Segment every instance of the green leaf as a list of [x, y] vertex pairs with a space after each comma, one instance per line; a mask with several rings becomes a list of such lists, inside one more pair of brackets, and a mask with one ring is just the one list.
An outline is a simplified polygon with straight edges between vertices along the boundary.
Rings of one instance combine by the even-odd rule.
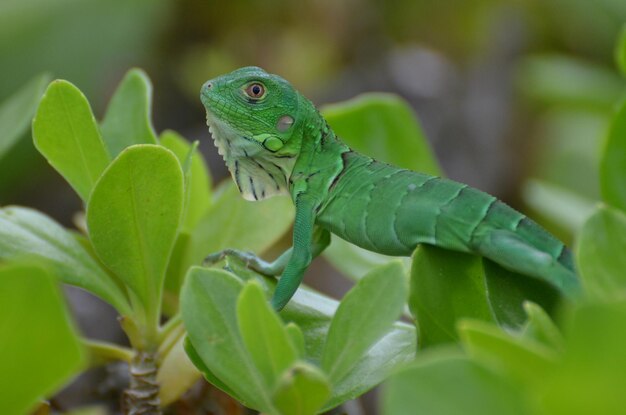
[[626, 100], [623, 100], [614, 114], [610, 126], [600, 166], [600, 181], [602, 196], [605, 202], [626, 212], [626, 186], [624, 186], [624, 180], [626, 177]]
[[397, 95], [381, 93], [367, 93], [346, 101], [336, 104], [324, 106], [321, 111], [324, 117], [341, 140], [359, 152], [374, 158], [400, 167], [433, 175], [440, 176], [441, 172], [415, 114], [409, 104]]
[[412, 361], [415, 357], [416, 343], [416, 336], [414, 327], [403, 323], [395, 323], [392, 330], [387, 333], [358, 360], [350, 372], [340, 380], [333, 384], [333, 397], [324, 405], [324, 410], [329, 410], [347, 401], [355, 399], [385, 380], [396, 369]]
[[626, 88], [626, 83], [610, 69], [575, 58], [556, 55], [546, 55], [527, 58], [520, 64], [519, 80], [523, 93], [536, 100], [549, 105], [557, 105], [566, 107], [605, 112], [610, 111], [612, 107]]
[[623, 254], [626, 243], [626, 215], [620, 211], [606, 206], [600, 206], [585, 224], [579, 236], [577, 247], [577, 259], [579, 272], [586, 291], [590, 296], [600, 299], [626, 299], [626, 258]]
[[35, 118], [33, 122], [33, 140], [37, 149], [77, 192], [83, 201], [87, 201], [94, 185], [109, 162], [109, 158], [103, 143], [95, 120], [88, 101], [78, 88], [66, 81], [58, 80], [52, 82], [46, 91], [41, 101]]
[[616, 46], [615, 53], [615, 57], [617, 64], [619, 70], [621, 71], [622, 75], [626, 76], [626, 23], [622, 27]]
[[308, 361], [319, 362], [322, 357], [322, 352], [325, 345], [330, 324], [339, 304], [336, 300], [330, 298], [309, 289], [302, 285], [296, 292], [290, 301], [280, 313], [283, 321], [293, 324], [300, 328], [304, 337], [305, 352], [304, 355]]
[[[185, 173], [186, 194], [185, 211], [182, 227], [184, 231], [191, 232], [206, 213], [211, 204], [211, 177], [209, 173], [208, 168], [201, 154], [197, 151], [191, 152], [191, 166]], [[162, 133], [160, 140], [161, 144], [173, 152], [178, 158], [183, 167], [187, 157], [192, 149], [191, 145], [187, 141], [174, 131], [169, 130]]]
[[580, 306], [575, 310], [566, 330], [567, 351], [561, 369], [548, 378], [539, 379], [541, 388], [536, 401], [541, 403], [542, 413], [554, 415], [620, 414], [626, 406], [626, 396], [623, 389], [626, 384], [626, 354], [623, 349], [626, 342], [626, 303], [622, 301], [618, 303], [588, 304]]
[[3, 102], [0, 106], [0, 131], [2, 132], [0, 138], [0, 159], [23, 136], [29, 127], [45, 88], [49, 81], [49, 74], [41, 74], [34, 78]]
[[268, 387], [273, 388], [281, 374], [294, 363], [297, 358], [297, 352], [292, 343], [283, 324], [277, 314], [272, 310], [260, 284], [256, 280], [251, 280], [244, 287], [237, 301], [237, 314], [240, 333], [243, 341], [258, 371], [262, 374]]
[[475, 362], [451, 352], [443, 350], [436, 354], [427, 354], [418, 359], [415, 363], [391, 377], [384, 385], [382, 396], [382, 413], [389, 415], [426, 414], [431, 415], [527, 415], [531, 413], [523, 398], [521, 390], [507, 379]]
[[293, 204], [289, 198], [280, 196], [261, 201], [252, 202], [244, 200], [239, 193], [234, 183], [229, 180], [226, 185], [219, 190], [212, 206], [198, 224], [192, 235], [191, 249], [188, 259], [188, 265], [199, 264], [209, 254], [228, 248], [232, 248], [261, 253], [275, 243], [289, 228], [293, 222], [294, 212]]
[[411, 274], [411, 290], [409, 304], [412, 313], [416, 319], [419, 330], [419, 344], [422, 349], [438, 344], [457, 341], [456, 322], [462, 317], [470, 317], [492, 322], [496, 320], [489, 305], [487, 288], [481, 258], [472, 255], [454, 252], [421, 244], [414, 253]]
[[[183, 319], [188, 330], [188, 338], [192, 341], [185, 344], [189, 357], [211, 383], [252, 407], [262, 408], [262, 403], [255, 404], [263, 394], [263, 379], [246, 351], [238, 331], [234, 304], [243, 285], [237, 277], [225, 271], [193, 267], [186, 279], [181, 298]], [[415, 355], [416, 332], [412, 325], [396, 322], [386, 334], [380, 339], [358, 360], [349, 373], [333, 385], [333, 395], [324, 405], [323, 410], [328, 410], [348, 400], [356, 398], [385, 379], [394, 368], [412, 360]], [[292, 322], [302, 329], [305, 341], [305, 361], [316, 364], [320, 361], [330, 323], [338, 302], [302, 286], [280, 314], [284, 321]], [[265, 280], [270, 287], [275, 285], [275, 280], [247, 271], [246, 280], [251, 278]], [[254, 390], [262, 390], [260, 395]]]
[[123, 315], [129, 315], [130, 309], [126, 295], [121, 285], [108, 273], [99, 264], [72, 234], [48, 217], [32, 209], [17, 207], [5, 207], [0, 210], [0, 259], [7, 261], [24, 260], [39, 261], [50, 268], [57, 278], [66, 283], [80, 287], [98, 296], [112, 305]]
[[465, 348], [471, 356], [487, 365], [490, 365], [496, 369], [516, 378], [531, 382], [535, 379], [548, 375], [555, 368], [558, 356], [555, 351], [540, 343], [528, 338], [511, 336], [495, 325], [475, 320], [462, 320], [458, 326], [459, 333]]
[[290, 321], [285, 327], [286, 330], [292, 345], [296, 351], [298, 358], [303, 358], [305, 354], [305, 342], [304, 335], [301, 329], [294, 323]]
[[2, 340], [0, 344], [0, 391], [0, 412], [4, 414], [26, 414], [40, 399], [51, 395], [78, 373], [84, 364], [85, 359], [75, 330], [70, 321], [62, 296], [51, 277], [42, 270], [31, 266], [19, 266], [0, 267], [0, 302], [2, 309], [0, 316], [0, 328]]
[[[197, 356], [208, 371], [203, 370], [202, 366], [197, 366], [205, 375], [209, 372], [208, 381], [212, 377], [219, 382], [212, 382], [222, 389], [227, 390], [246, 406], [268, 412], [274, 412], [270, 394], [262, 374], [255, 366], [239, 332], [236, 313], [237, 299], [244, 285], [231, 274], [222, 270], [192, 267], [185, 279], [181, 293], [181, 307], [182, 317], [191, 343]], [[194, 363], [199, 360], [189, 355]]]
[[164, 313], [171, 315], [175, 313], [178, 308], [178, 296], [182, 283], [190, 265], [188, 262], [189, 251], [191, 242], [191, 235], [184, 231], [180, 231], [171, 254], [166, 273], [164, 285]]
[[183, 207], [183, 180], [181, 168], [175, 156], [168, 150], [160, 146], [150, 145], [138, 145], [127, 148], [112, 162], [96, 185], [88, 204], [86, 217], [91, 241], [99, 257], [139, 298], [147, 312], [148, 327], [155, 328], [158, 322], [161, 297], [166, 268], [175, 241]]
[[487, 259], [482, 258], [488, 302], [495, 318], [500, 326], [512, 328], [521, 328], [526, 321], [527, 315], [523, 308], [524, 302], [528, 300], [536, 302], [548, 310], [553, 311], [559, 299], [559, 292], [547, 283], [537, 279], [507, 270]]
[[406, 300], [407, 292], [407, 283], [402, 264], [396, 261], [374, 269], [360, 280], [342, 300], [332, 321], [328, 333], [328, 337], [322, 357], [322, 367], [328, 375], [330, 381], [334, 384], [349, 372], [365, 352], [390, 329], [392, 324], [401, 314]]
[[330, 386], [324, 374], [315, 367], [309, 364], [302, 362], [298, 362], [283, 375], [279, 382], [273, 397], [275, 405], [282, 415], [313, 415], [317, 414], [324, 403], [330, 396]]
[[564, 341], [561, 333], [548, 314], [539, 306], [531, 302], [524, 302], [524, 309], [528, 317], [526, 325], [524, 328], [523, 335], [539, 342], [560, 352], [564, 350]]
[[[356, 362], [350, 371], [342, 378], [332, 384], [333, 391], [332, 396], [324, 405], [323, 411], [329, 410], [349, 400], [355, 399], [381, 382], [398, 366], [413, 360], [416, 348], [416, 337], [414, 325], [397, 322], [392, 325], [391, 329], [375, 342]], [[338, 307], [338, 302], [311, 290], [302, 285], [280, 314], [284, 321], [290, 321], [287, 326], [300, 327], [304, 337], [305, 349], [304, 358], [309, 362], [319, 364], [328, 337], [329, 327]], [[267, 282], [269, 292], [276, 283], [275, 279], [263, 277], [248, 270], [245, 276], [236, 275], [247, 280], [254, 278]], [[231, 261], [228, 265], [235, 272], [239, 273], [240, 267], [234, 267], [237, 261]]]
[[156, 144], [156, 137], [150, 119], [152, 92], [152, 86], [148, 77], [141, 69], [131, 69], [127, 73], [115, 92], [110, 102], [101, 125], [101, 132], [110, 156], [114, 158], [127, 147], [136, 144]]
[[225, 392], [233, 397], [237, 397], [237, 394], [234, 392], [225, 384], [218, 378], [217, 378], [204, 362], [191, 342], [188, 336], [185, 336], [183, 346], [186, 353], [189, 359], [205, 378], [209, 382], [214, 386]]

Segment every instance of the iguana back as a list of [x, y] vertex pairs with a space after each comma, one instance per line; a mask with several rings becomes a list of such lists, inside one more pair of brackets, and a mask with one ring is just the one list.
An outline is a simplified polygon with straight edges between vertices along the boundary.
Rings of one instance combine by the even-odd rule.
[[391, 166], [349, 150], [341, 155], [344, 167], [331, 185], [327, 199], [318, 211], [317, 223], [343, 239], [368, 250], [395, 256], [410, 256], [420, 242], [452, 250], [483, 255], [509, 269], [548, 280], [560, 288], [571, 289], [578, 285], [570, 252], [565, 245], [527, 217], [489, 194], [458, 182]]

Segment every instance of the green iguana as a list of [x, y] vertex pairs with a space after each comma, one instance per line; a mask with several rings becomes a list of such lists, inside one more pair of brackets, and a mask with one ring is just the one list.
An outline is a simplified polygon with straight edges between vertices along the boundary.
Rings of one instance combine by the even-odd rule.
[[571, 252], [558, 240], [530, 219], [490, 195], [461, 183], [395, 167], [355, 152], [339, 140], [312, 103], [282, 78], [255, 67], [246, 67], [206, 82], [201, 88], [201, 100], [207, 111], [207, 124], [217, 147], [244, 199], [259, 200], [280, 194], [290, 194], [296, 209], [293, 233], [293, 246], [272, 263], [265, 262], [250, 253], [230, 249], [208, 256], [207, 263], [213, 263], [227, 255], [239, 256], [253, 269], [266, 275], [281, 275], [272, 300], [273, 306], [280, 311], [295, 292], [312, 260], [329, 245], [331, 233], [365, 249], [392, 256], [410, 256], [418, 244], [429, 244], [452, 250], [482, 255], [510, 270], [547, 281], [568, 296], [575, 296], [580, 288]]

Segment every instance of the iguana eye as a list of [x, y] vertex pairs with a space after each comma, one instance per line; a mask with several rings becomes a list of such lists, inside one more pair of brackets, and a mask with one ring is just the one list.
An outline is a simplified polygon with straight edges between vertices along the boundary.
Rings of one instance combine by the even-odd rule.
[[244, 91], [248, 97], [253, 99], [256, 100], [263, 98], [265, 94], [265, 88], [262, 84], [258, 83], [253, 83], [249, 85], [248, 85]]

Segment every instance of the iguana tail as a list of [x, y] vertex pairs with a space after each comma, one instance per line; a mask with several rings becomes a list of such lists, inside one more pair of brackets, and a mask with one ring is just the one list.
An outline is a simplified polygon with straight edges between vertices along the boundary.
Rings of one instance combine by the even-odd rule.
[[536, 277], [546, 281], [558, 288], [567, 296], [576, 297], [580, 292], [580, 283], [575, 270], [571, 251], [561, 242], [536, 223], [508, 206], [501, 201], [495, 200], [487, 211], [484, 220], [476, 229], [472, 238], [471, 247], [473, 251], [488, 258], [509, 269]]

